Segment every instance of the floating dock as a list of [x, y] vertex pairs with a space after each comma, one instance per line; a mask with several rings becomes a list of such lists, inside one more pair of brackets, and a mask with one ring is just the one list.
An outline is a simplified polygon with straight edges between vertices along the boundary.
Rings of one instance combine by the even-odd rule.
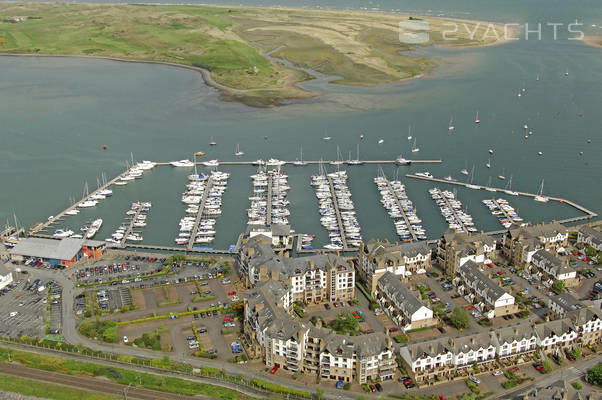
[[[250, 165], [257, 166], [261, 165], [263, 166], [272, 167], [272, 164], [267, 164], [264, 160], [263, 164], [258, 163], [257, 159], [252, 161], [218, 161], [218, 165]], [[398, 164], [400, 163], [396, 160], [361, 160], [360, 162], [364, 164]], [[435, 159], [431, 160], [407, 160], [411, 164], [439, 164], [444, 161], [441, 159]], [[315, 165], [322, 164], [326, 165], [332, 163], [332, 161], [320, 160], [309, 161], [303, 160], [308, 165]], [[157, 162], [156, 166], [171, 166], [170, 162]], [[294, 165], [295, 161], [282, 161], [283, 165]], [[197, 166], [206, 166], [201, 162], [197, 162]], [[347, 165], [347, 161], [343, 161], [343, 165]], [[408, 165], [406, 164], [400, 164], [401, 165]]]
[[343, 251], [348, 251], [350, 250], [347, 244], [347, 240], [346, 238], [344, 225], [342, 221], [341, 213], [339, 208], [338, 201], [334, 187], [333, 178], [327, 175], [326, 176], [328, 181], [333, 204], [339, 230], [341, 236], [341, 240], [343, 244]]
[[134, 227], [134, 225], [138, 217], [143, 211], [143, 207], [141, 206], [136, 209], [136, 213], [132, 215], [131, 221], [130, 222], [127, 228], [124, 233], [122, 240], [121, 238], [120, 247], [124, 248], [126, 244], [127, 238], [132, 232]]
[[[570, 223], [593, 218], [597, 217], [598, 214], [572, 201], [565, 199], [556, 197], [546, 196], [549, 200], [551, 200], [566, 204], [586, 214], [587, 215], [558, 220], [556, 222], [564, 224], [565, 223]], [[497, 192], [507, 194], [505, 189], [493, 187], [489, 187], [480, 185], [472, 185], [456, 181], [451, 181], [444, 179], [432, 177], [432, 178], [411, 174], [404, 175], [409, 178], [454, 185], [470, 188], [470, 186], [477, 186], [480, 188], [475, 190], [486, 190], [492, 192]], [[534, 198], [539, 195], [526, 192], [516, 192], [520, 196], [530, 197]], [[506, 231], [503, 229], [502, 233]]]
[[211, 175], [207, 180], [203, 193], [193, 228], [190, 234], [189, 241], [187, 245], [187, 251], [192, 251], [194, 246], [197, 235], [198, 229], [203, 215], [206, 202], [211, 189], [213, 185], [213, 178]]

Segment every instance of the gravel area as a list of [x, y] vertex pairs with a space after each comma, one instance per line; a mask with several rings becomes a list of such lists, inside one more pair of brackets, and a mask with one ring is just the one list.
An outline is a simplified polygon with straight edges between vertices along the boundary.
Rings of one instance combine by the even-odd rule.
[[48, 399], [36, 397], [26, 396], [22, 395], [18, 393], [8, 392], [2, 392], [4, 391], [0, 392], [0, 400], [48, 400]]

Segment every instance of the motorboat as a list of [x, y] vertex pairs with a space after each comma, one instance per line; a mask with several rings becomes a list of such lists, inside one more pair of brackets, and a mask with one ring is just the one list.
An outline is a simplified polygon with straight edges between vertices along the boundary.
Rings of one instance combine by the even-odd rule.
[[187, 159], [182, 159], [184, 160], [175, 161], [171, 161], [170, 164], [171, 165], [175, 167], [193, 167], [194, 165], [195, 164], [191, 161]]
[[71, 237], [74, 233], [73, 231], [65, 228], [65, 229], [56, 229], [52, 236], [55, 237], [60, 238], [64, 238]]

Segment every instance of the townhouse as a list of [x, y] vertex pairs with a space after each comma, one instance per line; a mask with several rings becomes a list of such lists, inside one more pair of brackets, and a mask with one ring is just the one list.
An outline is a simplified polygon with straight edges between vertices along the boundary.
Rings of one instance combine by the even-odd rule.
[[579, 335], [580, 342], [584, 345], [590, 345], [602, 340], [602, 314], [589, 308], [580, 308], [582, 309], [575, 310], [568, 313], [568, 317]]
[[416, 294], [412, 293], [399, 279], [399, 278], [390, 272], [386, 272], [378, 279], [377, 288], [372, 294], [373, 296], [388, 316], [404, 331], [426, 327], [437, 324], [437, 320], [434, 318], [433, 311], [427, 307], [417, 298]]
[[539, 348], [545, 353], [552, 354], [573, 346], [577, 341], [579, 334], [568, 318], [540, 323], [535, 325], [535, 331], [538, 338], [537, 343]]
[[513, 226], [508, 229], [502, 240], [502, 252], [515, 266], [527, 266], [531, 261], [532, 256], [539, 250], [546, 250], [554, 253], [559, 249], [566, 247], [568, 243], [568, 230], [561, 224], [554, 222], [552, 223], [545, 223], [529, 226]]
[[537, 336], [535, 332], [534, 326], [528, 323], [522, 323], [515, 326], [510, 326], [499, 328], [494, 331], [498, 342], [497, 354], [499, 359], [511, 359], [520, 357], [526, 354], [535, 352], [537, 348]]
[[496, 358], [497, 342], [494, 332], [485, 332], [467, 336], [452, 338], [439, 338], [420, 343], [414, 343], [400, 348], [400, 357], [410, 376], [419, 384], [423, 383], [432, 384], [438, 381], [453, 379], [457, 371], [476, 365], [481, 369], [486, 370], [491, 369]]
[[567, 318], [535, 324], [526, 322], [494, 329], [490, 331], [453, 338], [442, 337], [418, 343], [412, 343], [400, 348], [399, 352], [401, 361], [411, 377], [419, 384], [431, 384], [448, 381], [462, 375], [475, 373], [470, 368], [476, 365], [481, 373], [496, 368], [495, 361], [498, 360], [506, 363], [521, 359], [537, 350], [541, 350], [549, 354], [554, 354], [564, 349], [578, 345], [585, 345], [599, 342], [602, 337], [602, 322], [598, 312], [585, 308], [570, 313]]
[[602, 232], [595, 230], [588, 226], [583, 226], [578, 230], [577, 243], [582, 243], [582, 244], [591, 246], [598, 251], [602, 251]]
[[456, 284], [458, 293], [461, 294], [483, 314], [490, 318], [516, 313], [518, 310], [518, 306], [515, 302], [515, 298], [504, 290], [495, 282], [479, 270], [479, 265], [474, 262], [469, 260], [458, 268], [458, 276], [452, 281]]
[[355, 291], [355, 272], [352, 262], [333, 254], [319, 254], [306, 257], [292, 258], [277, 253], [271, 248], [269, 239], [263, 235], [257, 235], [246, 242], [241, 248], [237, 257], [237, 267], [241, 278], [248, 287], [271, 280], [284, 282], [291, 287], [293, 302], [314, 303], [347, 300], [353, 299]]
[[378, 280], [384, 273], [389, 272], [403, 279], [411, 275], [422, 274], [431, 266], [431, 259], [432, 251], [425, 241], [406, 243], [401, 244], [397, 243], [392, 244], [387, 241], [381, 241], [372, 239], [366, 243], [361, 245], [358, 253], [357, 266], [358, 274], [367, 284], [368, 289], [371, 293], [375, 290]]
[[575, 286], [579, 283], [579, 279], [577, 277], [577, 272], [574, 268], [570, 268], [567, 263], [564, 262], [553, 254], [546, 250], [538, 250], [531, 256], [531, 266], [536, 268], [540, 271], [536, 275], [549, 286], [556, 280], [560, 280], [564, 282], [567, 287]]
[[453, 230], [448, 230], [438, 241], [436, 262], [443, 267], [448, 275], [455, 275], [458, 268], [469, 260], [478, 263], [490, 262], [495, 256], [496, 240], [490, 236], [485, 234], [472, 234], [463, 232], [459, 233]]
[[550, 313], [553, 318], [563, 318], [567, 317], [568, 313], [579, 309], [585, 307], [580, 302], [571, 295], [567, 293], [563, 293], [555, 296], [550, 296], [548, 302], [548, 306]]

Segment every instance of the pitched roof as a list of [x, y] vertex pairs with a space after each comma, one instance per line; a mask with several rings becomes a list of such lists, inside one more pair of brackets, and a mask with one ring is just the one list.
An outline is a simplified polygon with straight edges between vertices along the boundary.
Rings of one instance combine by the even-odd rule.
[[382, 289], [384, 293], [406, 317], [410, 317], [417, 311], [424, 306], [418, 299], [400, 280], [400, 279], [390, 272], [387, 272], [378, 279], [378, 284]]
[[365, 249], [366, 249], [370, 257], [374, 257], [385, 256], [391, 254], [395, 257], [407, 257], [412, 258], [418, 255], [429, 255], [432, 251], [426, 241], [419, 241], [408, 243], [398, 243], [392, 244], [387, 241], [382, 241], [371, 239], [366, 245]]
[[541, 237], [556, 237], [559, 233], [566, 234], [568, 233], [568, 229], [559, 223], [554, 222], [550, 223], [544, 223], [535, 225], [525, 226], [520, 226], [514, 225], [510, 227], [508, 231], [511, 236], [516, 237], [520, 235], [524, 237], [538, 238]]
[[553, 254], [545, 250], [539, 250], [533, 254], [532, 259], [533, 260], [539, 263], [543, 263], [549, 271], [553, 271], [555, 275], [571, 272], [572, 270], [569, 266]]
[[471, 260], [470, 260], [458, 267], [458, 271], [465, 280], [471, 282], [472, 286], [476, 286], [476, 290], [482, 295], [486, 295], [494, 301], [498, 299], [506, 293], [505, 291], [492, 280], [479, 270], [478, 265]]
[[580, 302], [571, 295], [567, 293], [563, 293], [556, 296], [550, 297], [551, 301], [560, 307], [566, 312], [573, 311], [581, 308], [584, 306]]
[[585, 225], [580, 228], [578, 232], [592, 239], [592, 242], [599, 244], [602, 244], [602, 232], [596, 230], [590, 227], [590, 226]]
[[540, 323], [535, 325], [535, 330], [540, 340], [542, 340], [553, 335], [560, 336], [567, 332], [574, 330], [568, 318], [562, 319]]
[[506, 343], [510, 343], [514, 341], [519, 341], [523, 339], [529, 339], [535, 336], [535, 331], [533, 326], [529, 323], [521, 323], [514, 326], [507, 326], [499, 328], [494, 331], [500, 344]]
[[9, 251], [12, 254], [30, 257], [35, 257], [47, 259], [70, 260], [74, 258], [83, 246], [87, 245], [93, 247], [105, 246], [104, 242], [81, 239], [66, 238], [60, 239], [50, 239], [30, 237], [20, 240], [14, 248]]

